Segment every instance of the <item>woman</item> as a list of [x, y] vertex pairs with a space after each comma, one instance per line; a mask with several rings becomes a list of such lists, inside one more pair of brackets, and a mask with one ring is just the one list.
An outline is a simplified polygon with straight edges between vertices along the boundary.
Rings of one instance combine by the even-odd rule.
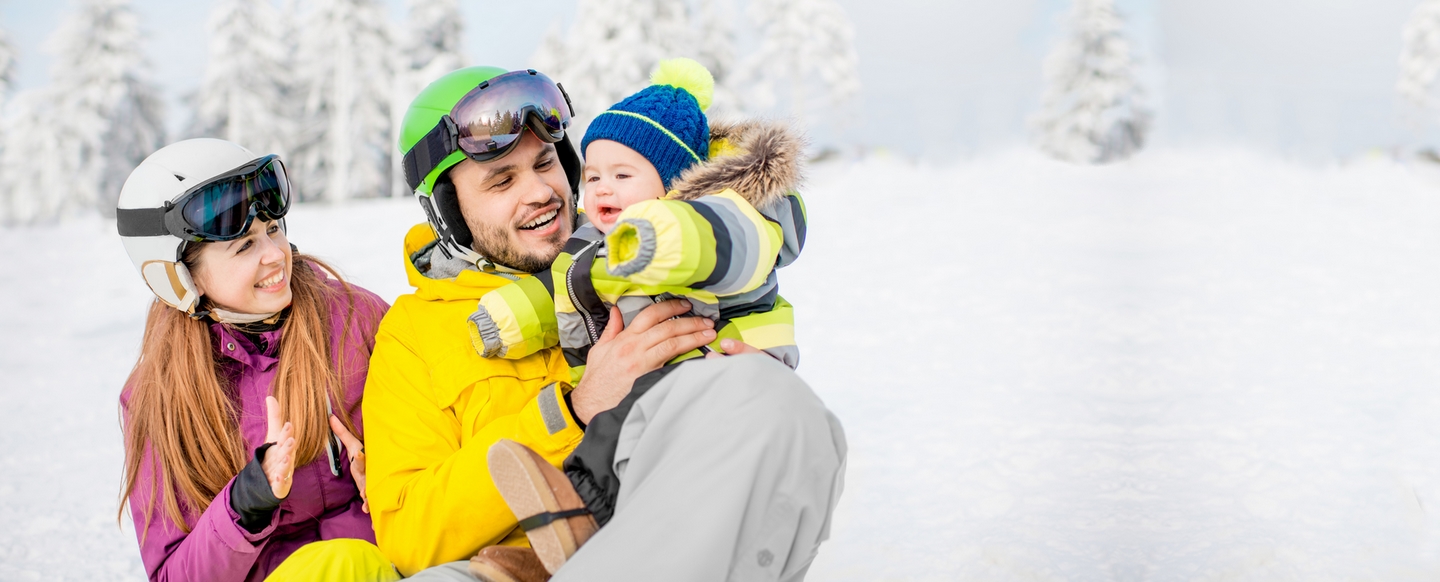
[[375, 329], [388, 306], [373, 294], [345, 283], [323, 262], [296, 252], [287, 240], [283, 220], [291, 195], [283, 164], [275, 156], [258, 157], [232, 142], [197, 138], [167, 146], [148, 157], [129, 176], [118, 199], [117, 224], [128, 254], [157, 298], [150, 307], [140, 357], [121, 395], [126, 461], [122, 500], [129, 504], [150, 580], [242, 581], [271, 579], [392, 580], [399, 577], [378, 552], [365, 500], [360, 401]]

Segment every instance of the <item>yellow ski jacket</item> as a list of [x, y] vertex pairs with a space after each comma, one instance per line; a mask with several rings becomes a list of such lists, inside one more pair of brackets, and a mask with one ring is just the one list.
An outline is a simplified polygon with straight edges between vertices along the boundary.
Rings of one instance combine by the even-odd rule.
[[435, 236], [428, 224], [414, 226], [405, 237], [404, 250], [408, 280], [416, 292], [399, 297], [380, 323], [364, 392], [363, 417], [366, 429], [367, 491], [378, 547], [405, 577], [437, 564], [467, 559], [489, 544], [524, 545], [528, 543], [488, 473], [487, 452], [501, 438], [514, 440], [536, 451], [558, 468], [584, 436], [564, 401], [570, 373], [558, 346], [518, 359], [483, 358], [473, 349], [467, 321], [481, 296], [522, 276], [482, 272], [461, 261], [444, 258], [434, 244]]

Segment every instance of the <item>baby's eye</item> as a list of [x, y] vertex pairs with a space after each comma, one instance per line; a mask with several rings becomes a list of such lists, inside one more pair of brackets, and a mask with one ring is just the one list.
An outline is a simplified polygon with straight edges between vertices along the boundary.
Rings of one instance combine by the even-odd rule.
[[617, 174], [616, 177], [618, 179], [626, 179], [630, 177], [630, 175], [621, 173], [622, 174]]
[[595, 182], [598, 181], [599, 177], [597, 176], [591, 175], [593, 176], [588, 176], [586, 177], [586, 181], [587, 183], [591, 182]]

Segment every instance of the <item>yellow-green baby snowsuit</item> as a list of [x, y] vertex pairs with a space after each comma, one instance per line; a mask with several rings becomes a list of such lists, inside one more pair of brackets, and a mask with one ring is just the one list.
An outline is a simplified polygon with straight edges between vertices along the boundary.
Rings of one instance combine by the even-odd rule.
[[[607, 236], [588, 223], [577, 229], [549, 271], [508, 284], [483, 296], [469, 322], [475, 350], [484, 356], [518, 359], [559, 343], [572, 370], [572, 382], [579, 382], [590, 346], [598, 339], [608, 320], [610, 305], [618, 306], [627, 325], [645, 306], [671, 297], [689, 298], [695, 314], [716, 320], [717, 339], [708, 348], [718, 351], [721, 338], [737, 339], [769, 353], [794, 368], [798, 363], [792, 306], [779, 295], [775, 269], [792, 263], [803, 247], [806, 230], [805, 206], [798, 192], [802, 140], [785, 126], [774, 122], [712, 123], [709, 161], [686, 169], [665, 199], [641, 202], [625, 209]], [[702, 355], [695, 351], [678, 357], [678, 361]]]

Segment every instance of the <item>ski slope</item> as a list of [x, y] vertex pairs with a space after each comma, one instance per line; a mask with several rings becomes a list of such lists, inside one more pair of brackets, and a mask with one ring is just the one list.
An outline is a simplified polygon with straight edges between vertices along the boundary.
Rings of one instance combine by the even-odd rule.
[[[844, 422], [851, 447], [846, 491], [810, 580], [1419, 580], [1440, 577], [1440, 276], [1440, 187], [1398, 164], [1375, 161], [1319, 169], [1237, 152], [1154, 152], [1115, 166], [1081, 168], [1014, 151], [938, 168], [882, 158], [814, 167], [807, 193], [811, 237], [801, 260], [782, 272], [782, 292], [796, 305], [803, 375]], [[0, 488], [0, 580], [131, 580], [144, 578], [128, 518], [115, 523], [122, 457], [115, 399], [139, 344], [148, 292], [123, 255], [112, 223], [89, 218], [57, 226], [0, 230]], [[297, 207], [288, 223], [299, 247], [335, 261], [352, 280], [390, 299], [406, 290], [398, 245], [405, 227], [423, 218], [412, 200]]]

